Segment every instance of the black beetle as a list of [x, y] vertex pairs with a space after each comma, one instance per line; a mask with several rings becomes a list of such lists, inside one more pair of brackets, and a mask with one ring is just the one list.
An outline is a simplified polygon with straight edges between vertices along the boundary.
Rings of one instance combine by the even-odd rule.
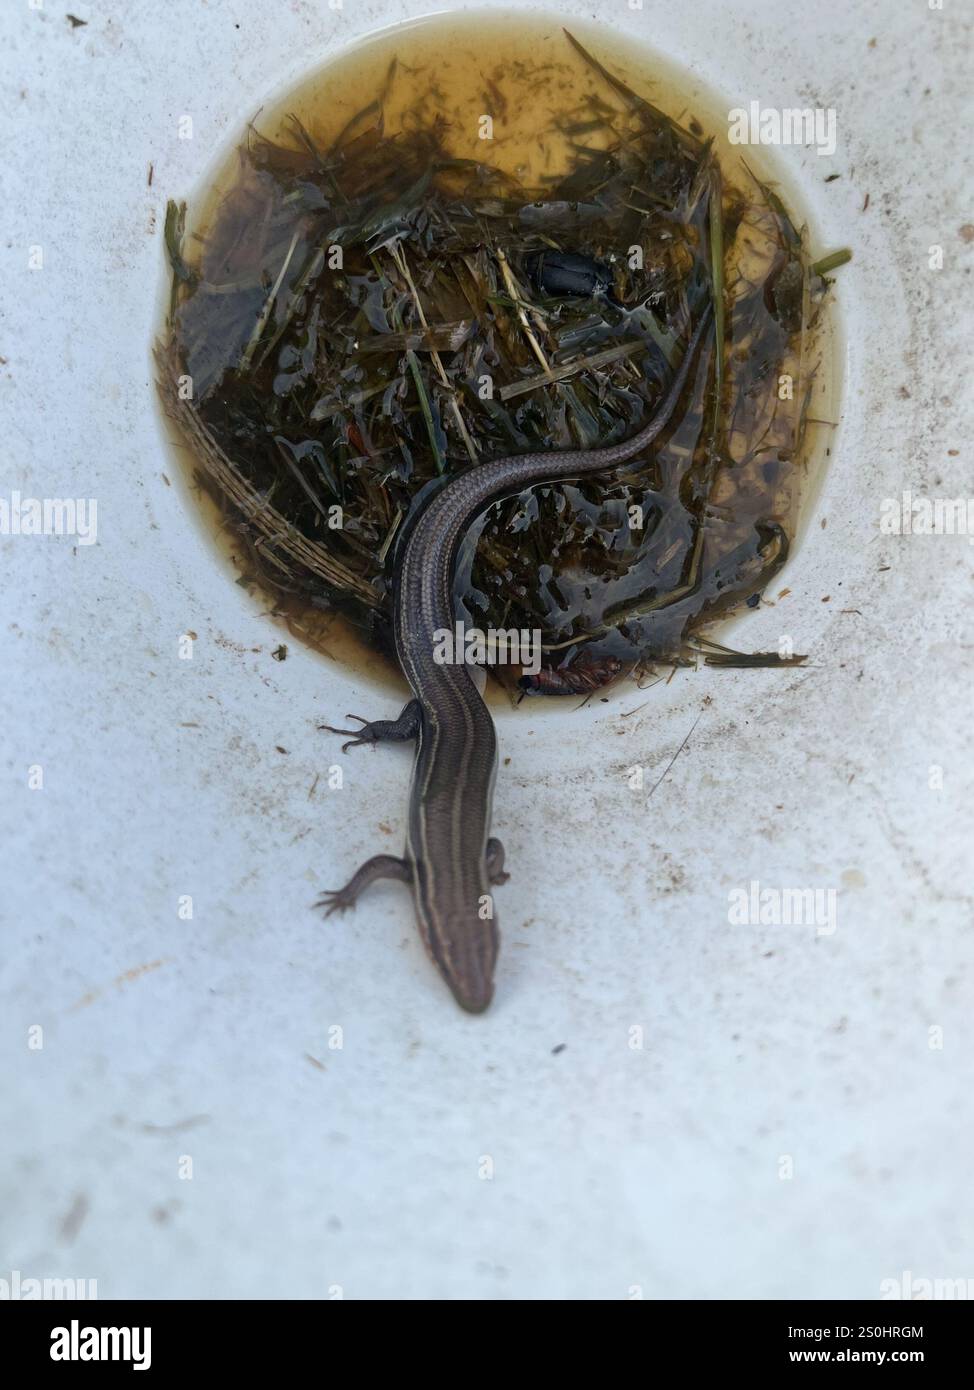
[[577, 253], [561, 252], [545, 249], [528, 254], [525, 261], [528, 273], [534, 285], [540, 292], [555, 296], [593, 297], [600, 294], [609, 294], [614, 283], [611, 267], [590, 257]]

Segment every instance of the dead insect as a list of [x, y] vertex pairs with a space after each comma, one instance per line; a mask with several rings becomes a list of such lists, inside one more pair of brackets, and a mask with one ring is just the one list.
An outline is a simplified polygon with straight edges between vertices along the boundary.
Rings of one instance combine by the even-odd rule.
[[611, 267], [583, 254], [552, 251], [546, 249], [531, 253], [525, 258], [525, 265], [529, 276], [536, 288], [542, 293], [555, 296], [594, 297], [600, 295], [609, 295], [613, 287], [613, 275]]
[[536, 675], [522, 675], [518, 682], [519, 689], [530, 695], [569, 695], [588, 694], [608, 684], [619, 675], [623, 667], [622, 661], [614, 657], [606, 657], [596, 661], [566, 669], [542, 668]]

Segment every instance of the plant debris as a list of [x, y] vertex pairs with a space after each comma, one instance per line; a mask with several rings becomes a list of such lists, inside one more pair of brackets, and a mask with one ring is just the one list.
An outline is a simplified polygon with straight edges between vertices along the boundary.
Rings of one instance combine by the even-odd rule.
[[[187, 438], [201, 482], [247, 545], [248, 569], [290, 617], [339, 613], [381, 651], [391, 654], [391, 588], [397, 540], [418, 497], [431, 481], [500, 454], [601, 447], [633, 435], [652, 418], [697, 319], [710, 301], [715, 305], [716, 341], [678, 419], [649, 457], [608, 477], [538, 487], [492, 506], [458, 578], [457, 608], [480, 627], [541, 629], [545, 656], [542, 672], [519, 686], [537, 693], [584, 693], [655, 662], [703, 653], [709, 665], [787, 665], [803, 659], [698, 646], [699, 628], [764, 587], [786, 557], [794, 525], [811, 383], [808, 341], [832, 271], [849, 256], [840, 251], [811, 263], [804, 240], [775, 191], [751, 175], [735, 184], [698, 125], [671, 121], [566, 33], [564, 59], [586, 77], [551, 115], [552, 129], [571, 141], [571, 167], [526, 186], [511, 172], [458, 152], [434, 99], [417, 103], [399, 129], [387, 130], [383, 110], [399, 74], [393, 60], [382, 89], [325, 145], [293, 116], [287, 138], [268, 139], [252, 127], [240, 151], [237, 179], [201, 232], [186, 236], [186, 206], [168, 203], [164, 237], [173, 279], [169, 321], [156, 353], [162, 398]], [[487, 82], [497, 114], [513, 94], [500, 72]], [[492, 667], [492, 675], [515, 687], [520, 673]], [[304, 636], [314, 621], [295, 621]]]

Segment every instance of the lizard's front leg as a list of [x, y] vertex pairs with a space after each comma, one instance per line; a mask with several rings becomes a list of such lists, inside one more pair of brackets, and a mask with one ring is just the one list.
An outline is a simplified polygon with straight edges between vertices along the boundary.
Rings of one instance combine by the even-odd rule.
[[342, 746], [343, 754], [348, 748], [365, 744], [374, 744], [381, 741], [407, 741], [418, 736], [420, 725], [420, 707], [418, 701], [412, 699], [404, 708], [396, 720], [368, 721], [361, 717], [349, 714], [345, 717], [356, 719], [364, 727], [356, 731], [325, 725], [318, 726], [319, 730], [324, 730], [350, 736], [349, 741]]
[[390, 878], [412, 884], [412, 868], [405, 860], [391, 855], [377, 855], [365, 862], [346, 885], [338, 890], [326, 890], [316, 903], [316, 907], [324, 909], [326, 916], [336, 911], [343, 912], [354, 905], [359, 895], [374, 881], [381, 878]]

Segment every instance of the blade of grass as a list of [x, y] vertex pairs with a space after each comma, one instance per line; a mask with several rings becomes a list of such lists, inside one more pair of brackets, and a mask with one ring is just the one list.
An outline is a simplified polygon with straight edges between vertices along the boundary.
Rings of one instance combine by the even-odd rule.
[[851, 261], [853, 252], [849, 249], [844, 248], [828, 254], [810, 266], [811, 274], [822, 277], [843, 265]]
[[626, 357], [646, 351], [646, 344], [640, 340], [624, 343], [566, 364], [552, 367], [548, 372], [523, 381], [502, 387], [497, 394], [501, 400], [506, 401], [530, 392], [556, 381], [563, 381], [584, 370], [594, 370]]

